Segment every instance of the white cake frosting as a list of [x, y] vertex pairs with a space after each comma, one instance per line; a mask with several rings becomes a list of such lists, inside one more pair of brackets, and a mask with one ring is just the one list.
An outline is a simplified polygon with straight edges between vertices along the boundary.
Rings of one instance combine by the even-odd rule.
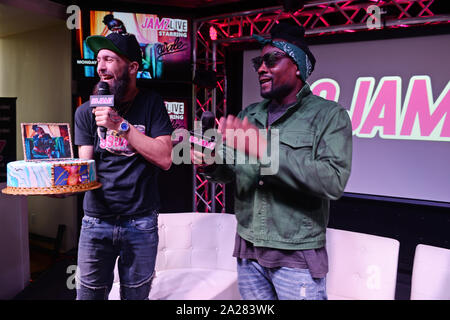
[[58, 189], [62, 188], [75, 187], [79, 189], [88, 188], [96, 181], [95, 161], [84, 159], [65, 159], [61, 160], [26, 161], [24, 160], [9, 162], [7, 165], [7, 187], [20, 189], [23, 188], [43, 188]]

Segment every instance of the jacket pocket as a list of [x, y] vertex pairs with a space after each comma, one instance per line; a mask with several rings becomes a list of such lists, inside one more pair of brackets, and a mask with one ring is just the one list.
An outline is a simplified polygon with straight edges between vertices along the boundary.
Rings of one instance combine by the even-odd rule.
[[281, 133], [280, 134], [280, 143], [290, 146], [292, 148], [312, 148], [313, 144], [313, 134], [305, 131], [286, 131]]

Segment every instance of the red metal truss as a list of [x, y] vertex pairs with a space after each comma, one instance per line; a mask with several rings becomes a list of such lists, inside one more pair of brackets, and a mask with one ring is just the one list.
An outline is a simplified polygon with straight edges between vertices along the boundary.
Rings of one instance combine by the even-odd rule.
[[[439, 0], [364, 0], [334, 0], [330, 1], [315, 1], [306, 3], [302, 9], [292, 13], [283, 11], [283, 7], [274, 7], [207, 18], [200, 19], [196, 21], [209, 30], [210, 26], [215, 26], [218, 41], [246, 41], [254, 34], [263, 35], [267, 34], [276, 22], [287, 19], [295, 21], [305, 27], [307, 36], [353, 31], [367, 31], [370, 20], [376, 18], [367, 9], [374, 5], [379, 8], [381, 28], [390, 28], [441, 23], [449, 23], [450, 15], [433, 13], [432, 5]], [[198, 28], [199, 36], [208, 34]]]
[[[217, 81], [214, 88], [203, 88], [193, 84], [193, 107], [192, 112], [193, 126], [194, 130], [197, 129], [200, 122], [201, 116], [204, 111], [210, 111], [214, 113], [216, 117], [216, 124], [221, 117], [226, 115], [226, 85], [225, 62], [225, 55], [222, 51], [223, 47], [211, 42], [209, 38], [209, 33], [205, 36], [199, 33], [195, 36], [194, 49], [194, 72], [197, 70], [209, 70], [215, 72]], [[210, 183], [202, 176], [198, 174], [194, 166], [193, 173], [194, 190], [193, 209], [194, 212], [225, 212], [225, 185], [216, 183]]]

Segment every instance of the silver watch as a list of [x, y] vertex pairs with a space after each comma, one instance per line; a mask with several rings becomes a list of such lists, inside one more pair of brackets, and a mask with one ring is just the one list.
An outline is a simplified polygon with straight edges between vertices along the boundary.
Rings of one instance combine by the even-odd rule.
[[124, 119], [123, 120], [120, 124], [119, 127], [119, 133], [120, 135], [124, 135], [125, 133], [129, 131], [130, 127], [130, 125], [128, 121]]

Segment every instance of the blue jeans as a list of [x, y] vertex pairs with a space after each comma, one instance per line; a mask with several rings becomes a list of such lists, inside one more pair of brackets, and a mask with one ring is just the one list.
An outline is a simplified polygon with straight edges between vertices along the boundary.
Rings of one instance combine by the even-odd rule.
[[308, 269], [300, 269], [283, 267], [271, 268], [263, 267], [254, 260], [244, 259], [238, 259], [238, 285], [241, 296], [245, 300], [327, 300], [326, 289], [326, 278], [312, 278]]
[[102, 219], [90, 217], [85, 215], [82, 220], [82, 225], [78, 249], [78, 266], [76, 279], [77, 283], [77, 300], [106, 300], [112, 287], [114, 276], [114, 267], [118, 256], [118, 268], [120, 280], [120, 295], [123, 300], [143, 300], [148, 298], [153, 277], [158, 244], [158, 214], [155, 210], [151, 215], [136, 218], [130, 217], [122, 217]]

